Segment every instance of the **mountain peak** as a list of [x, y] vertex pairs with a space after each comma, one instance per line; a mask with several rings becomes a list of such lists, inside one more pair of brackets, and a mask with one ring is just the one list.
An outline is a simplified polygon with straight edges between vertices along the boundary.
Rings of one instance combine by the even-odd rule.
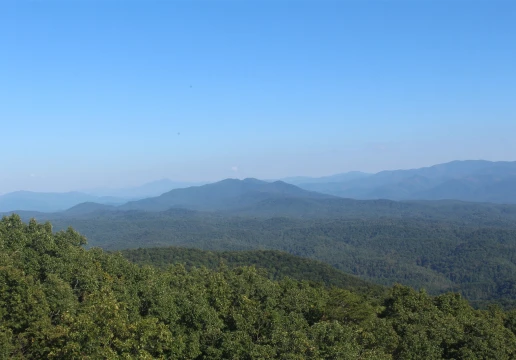
[[122, 210], [134, 209], [152, 211], [162, 211], [174, 207], [182, 207], [187, 209], [208, 211], [233, 209], [252, 206], [252, 205], [265, 200], [279, 197], [317, 199], [325, 199], [333, 196], [311, 192], [281, 181], [271, 183], [253, 178], [247, 178], [242, 180], [236, 179], [225, 179], [215, 183], [182, 189], [175, 189], [157, 197], [131, 202], [121, 207]]

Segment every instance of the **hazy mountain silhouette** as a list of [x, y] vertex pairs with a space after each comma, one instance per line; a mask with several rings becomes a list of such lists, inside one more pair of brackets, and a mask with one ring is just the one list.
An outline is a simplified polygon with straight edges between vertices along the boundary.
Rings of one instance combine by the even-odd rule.
[[8, 193], [0, 196], [0, 212], [5, 212], [18, 210], [27, 211], [50, 212], [62, 211], [80, 203], [87, 202], [94, 202], [104, 204], [119, 205], [125, 203], [127, 199], [112, 197], [103, 197], [95, 196], [79, 192], [51, 193], [24, 191], [15, 191], [17, 192]]
[[184, 188], [206, 184], [206, 182], [201, 182], [197, 183], [191, 182], [181, 182], [168, 179], [162, 179], [150, 182], [149, 182], [139, 186], [124, 188], [105, 188], [84, 190], [85, 193], [97, 196], [112, 196], [128, 198], [134, 200], [150, 197], [158, 196], [173, 189]]
[[493, 162], [481, 160], [471, 160], [467, 161], [455, 161], [423, 168], [407, 170], [383, 171], [373, 175], [356, 179], [337, 182], [317, 183], [304, 183], [297, 185], [304, 189], [349, 198], [366, 199], [419, 200], [431, 200], [452, 199], [479, 202], [516, 203], [516, 162]]
[[259, 203], [262, 201], [273, 198], [289, 198], [322, 199], [332, 198], [332, 196], [313, 192], [301, 189], [295, 186], [281, 181], [269, 182], [249, 178], [244, 180], [228, 179], [207, 185], [191, 187], [183, 189], [174, 189], [157, 197], [149, 198], [137, 201], [133, 201], [119, 207], [117, 209], [125, 210], [163, 211], [173, 207], [208, 211], [225, 210], [248, 207]]
[[[408, 200], [441, 200], [448, 199], [475, 202], [516, 203], [516, 162], [471, 161], [455, 161], [423, 168], [407, 170], [384, 171], [374, 174], [353, 172], [318, 178], [300, 177], [286, 178], [296, 185], [282, 181], [263, 181], [255, 179], [236, 180], [228, 179], [211, 184], [196, 186], [164, 179], [134, 188], [111, 191], [120, 195], [131, 195], [131, 199], [120, 197], [92, 195], [80, 192], [56, 193], [40, 193], [21, 191], [11, 193], [0, 196], [0, 212], [19, 211], [56, 212], [68, 209], [72, 212], [85, 213], [100, 210], [130, 210], [161, 211], [172, 208], [184, 208], [208, 211], [233, 211], [237, 209], [252, 213], [256, 211], [260, 213], [303, 213], [296, 210], [295, 206], [303, 207], [305, 213], [312, 213], [332, 211], [336, 204], [321, 207], [320, 203], [315, 204], [310, 200], [338, 197], [364, 200], [373, 199]], [[69, 209], [82, 203], [88, 203], [77, 208]], [[149, 192], [157, 195], [144, 198]], [[99, 205], [118, 206], [112, 208]]]
[[319, 177], [309, 177], [303, 176], [287, 177], [280, 180], [294, 185], [305, 184], [331, 183], [334, 182], [344, 182], [363, 178], [373, 175], [371, 174], [358, 171], [353, 171], [351, 172], [342, 173], [329, 176]]
[[92, 213], [96, 212], [111, 211], [116, 210], [116, 207], [111, 205], [101, 204], [93, 202], [85, 202], [74, 206], [61, 213], [65, 215], [72, 216], [83, 215]]

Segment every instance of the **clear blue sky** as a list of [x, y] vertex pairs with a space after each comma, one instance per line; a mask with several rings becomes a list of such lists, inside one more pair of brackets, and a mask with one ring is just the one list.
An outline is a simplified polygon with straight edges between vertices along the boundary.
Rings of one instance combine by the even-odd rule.
[[21, 189], [57, 191], [103, 186], [127, 186], [165, 177], [186, 181], [215, 180], [227, 177], [276, 178], [295, 175], [317, 176], [353, 170], [371, 171], [418, 167], [459, 159], [516, 160], [516, 1], [459, 0], [439, 1], [294, 1], [185, 1], [59, 1], [0, 1], [0, 147], [2, 154], [0, 193]]

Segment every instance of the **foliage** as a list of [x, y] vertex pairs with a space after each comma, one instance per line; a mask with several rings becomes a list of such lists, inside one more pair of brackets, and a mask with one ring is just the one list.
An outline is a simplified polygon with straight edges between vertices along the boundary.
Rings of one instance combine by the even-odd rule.
[[[502, 222], [498, 216], [489, 217], [488, 212], [481, 211], [456, 219], [452, 217], [446, 221], [413, 218], [317, 219], [229, 217], [217, 214], [175, 209], [165, 212], [157, 213], [129, 212], [105, 213], [75, 218], [64, 218], [53, 220], [56, 228], [63, 229], [70, 225], [86, 236], [91, 244], [108, 250], [172, 246], [196, 248], [207, 250], [277, 250], [303, 257], [321, 261], [339, 270], [379, 284], [390, 286], [394, 283], [400, 283], [417, 288], [425, 288], [431, 295], [454, 290], [459, 292], [477, 306], [484, 306], [493, 299], [506, 308], [515, 307], [516, 291], [516, 230], [514, 221]], [[476, 218], [483, 218], [482, 222], [477, 222]]]
[[162, 270], [154, 267], [134, 265], [118, 254], [106, 253], [97, 248], [85, 250], [85, 238], [71, 229], [54, 233], [50, 224], [39, 224], [33, 220], [26, 224], [16, 215], [0, 220], [0, 357], [16, 359], [42, 358], [81, 359], [152, 359], [398, 359], [510, 359], [516, 357], [516, 336], [514, 332], [514, 315], [493, 307], [488, 310], [475, 310], [457, 294], [447, 294], [435, 297], [401, 286], [395, 286], [379, 304], [352, 291], [340, 288], [329, 289], [313, 283], [285, 278], [279, 281], [270, 280], [254, 267], [220, 267], [216, 270], [178, 265]]
[[180, 264], [184, 265], [187, 270], [196, 267], [204, 267], [215, 270], [222, 264], [231, 268], [243, 266], [254, 266], [258, 269], [263, 269], [262, 273], [271, 279], [278, 280], [288, 277], [297, 280], [304, 280], [323, 284], [327, 286], [342, 287], [373, 296], [381, 296], [385, 294], [385, 288], [338, 270], [325, 263], [288, 254], [284, 252], [269, 250], [241, 251], [209, 251], [190, 248], [170, 247], [161, 248], [145, 248], [122, 250], [121, 254], [132, 262], [142, 265], [152, 265], [165, 269], [171, 265]]

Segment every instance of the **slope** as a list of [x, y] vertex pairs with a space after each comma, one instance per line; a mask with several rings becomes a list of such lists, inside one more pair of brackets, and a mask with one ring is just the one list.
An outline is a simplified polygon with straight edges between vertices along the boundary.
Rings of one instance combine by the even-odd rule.
[[121, 254], [130, 261], [140, 265], [151, 265], [165, 269], [171, 265], [182, 264], [188, 269], [203, 266], [214, 270], [223, 264], [231, 268], [243, 266], [253, 266], [257, 268], [266, 270], [266, 274], [273, 280], [280, 280], [286, 276], [296, 280], [306, 280], [314, 282], [323, 283], [328, 286], [334, 286], [349, 289], [361, 293], [374, 294], [378, 296], [385, 293], [385, 288], [338, 270], [322, 262], [295, 256], [284, 252], [276, 251], [209, 251], [191, 248], [169, 247], [162, 248], [145, 248], [122, 250]]

